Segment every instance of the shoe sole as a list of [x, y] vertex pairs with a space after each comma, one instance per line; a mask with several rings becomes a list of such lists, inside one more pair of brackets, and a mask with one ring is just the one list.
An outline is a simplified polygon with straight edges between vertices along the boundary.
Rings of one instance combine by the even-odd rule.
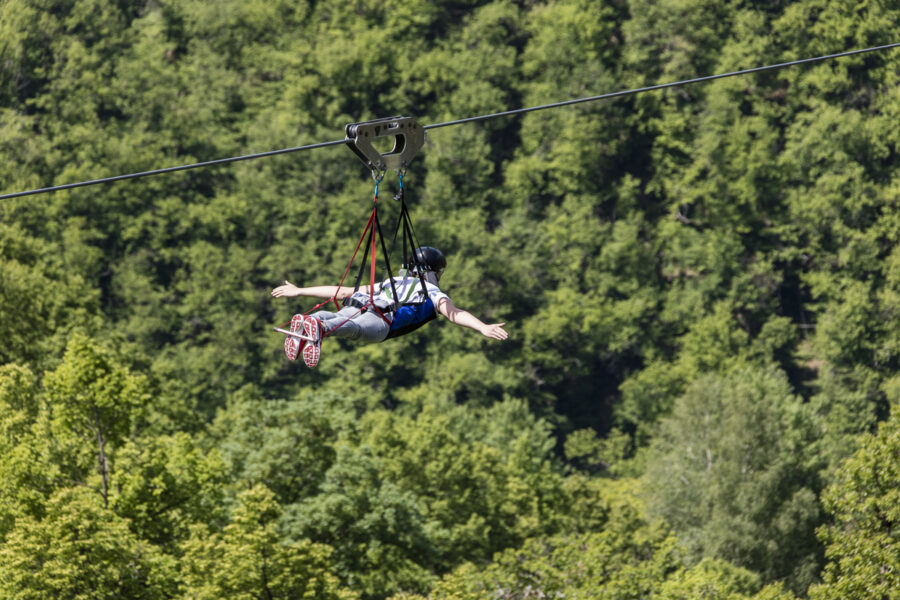
[[[294, 361], [299, 355], [301, 350], [305, 344], [305, 342], [293, 336], [287, 336], [284, 344], [285, 354], [289, 360]], [[306, 318], [302, 315], [294, 315], [291, 321], [290, 328], [290, 333], [298, 333], [304, 329]]]
[[305, 344], [303, 352], [304, 361], [307, 367], [313, 368], [318, 364], [321, 352], [321, 333], [319, 324], [317, 319], [313, 318], [308, 318], [303, 324], [305, 336], [313, 340]]

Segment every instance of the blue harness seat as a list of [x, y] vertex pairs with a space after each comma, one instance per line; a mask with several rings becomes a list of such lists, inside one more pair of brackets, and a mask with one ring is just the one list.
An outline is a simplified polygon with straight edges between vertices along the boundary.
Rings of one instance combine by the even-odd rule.
[[430, 298], [426, 298], [425, 302], [413, 304], [405, 304], [400, 306], [394, 313], [393, 319], [389, 333], [385, 339], [389, 339], [410, 333], [430, 321], [436, 318], [436, 311], [434, 304]]

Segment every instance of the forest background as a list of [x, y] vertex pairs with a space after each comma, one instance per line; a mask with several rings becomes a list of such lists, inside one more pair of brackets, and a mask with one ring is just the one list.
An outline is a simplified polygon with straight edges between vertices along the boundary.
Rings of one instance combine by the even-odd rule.
[[[371, 207], [372, 179], [353, 154], [339, 147], [0, 202], [0, 595], [4, 598], [495, 598], [896, 598], [900, 584], [900, 420], [900, 246], [900, 52], [888, 51], [637, 96], [434, 130], [407, 175], [408, 199], [419, 238], [449, 257], [442, 285], [457, 304], [492, 322], [507, 322], [511, 339], [500, 344], [438, 320], [415, 334], [372, 347], [327, 340], [318, 369], [288, 362], [272, 329], [312, 303], [268, 296], [285, 278], [301, 285], [337, 283]], [[890, 1], [558, 0], [547, 1], [3, 0], [0, 4], [0, 190], [7, 192], [341, 138], [345, 123], [393, 115], [414, 115], [422, 124], [899, 41], [900, 6]], [[396, 216], [391, 175], [383, 183], [385, 222]]]

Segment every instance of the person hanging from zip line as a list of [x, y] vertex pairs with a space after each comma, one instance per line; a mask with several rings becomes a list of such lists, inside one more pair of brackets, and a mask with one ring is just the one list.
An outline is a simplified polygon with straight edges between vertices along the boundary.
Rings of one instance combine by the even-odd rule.
[[492, 339], [503, 340], [508, 339], [508, 332], [503, 329], [505, 323], [486, 324], [470, 313], [455, 306], [447, 294], [440, 290], [438, 282], [446, 266], [446, 259], [439, 250], [425, 245], [415, 249], [411, 268], [402, 270], [397, 277], [387, 279], [374, 287], [320, 286], [301, 288], [287, 281], [272, 290], [272, 297], [293, 297], [300, 296], [343, 300], [344, 307], [336, 312], [321, 310], [310, 315], [296, 314], [292, 319], [284, 347], [287, 358], [294, 361], [302, 351], [305, 364], [314, 368], [319, 362], [323, 337], [332, 336], [374, 343], [411, 332], [440, 314], [456, 325], [471, 328]]

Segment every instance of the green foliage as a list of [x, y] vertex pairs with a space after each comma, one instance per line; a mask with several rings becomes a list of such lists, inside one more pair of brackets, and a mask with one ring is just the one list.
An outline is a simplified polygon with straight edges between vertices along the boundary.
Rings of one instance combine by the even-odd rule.
[[62, 365], [46, 377], [47, 398], [60, 425], [75, 431], [83, 430], [114, 444], [122, 440], [131, 430], [132, 425], [149, 400], [146, 380], [144, 376], [132, 374], [97, 343], [84, 335], [77, 333], [71, 337], [64, 356]]
[[615, 492], [608, 488], [595, 496], [594, 501], [606, 504], [609, 516], [604, 529], [591, 533], [531, 538], [520, 547], [500, 552], [488, 566], [467, 563], [442, 579], [433, 589], [431, 597], [435, 599], [472, 600], [491, 594], [495, 597], [510, 600], [552, 597], [632, 598], [645, 597], [658, 588], [660, 582], [678, 566], [679, 559], [674, 540], [659, 523], [647, 523], [640, 502], [623, 486], [615, 486]]
[[691, 559], [719, 557], [761, 574], [767, 581], [784, 580], [801, 593], [814, 579], [818, 570], [820, 553], [813, 531], [819, 520], [816, 439], [816, 428], [808, 407], [793, 395], [782, 372], [772, 369], [739, 369], [726, 376], [709, 376], [698, 379], [676, 403], [671, 416], [664, 419], [648, 463], [646, 478], [651, 510], [671, 524]]
[[0, 550], [0, 588], [6, 597], [27, 599], [56, 598], [75, 600], [85, 598], [111, 599], [125, 597], [146, 600], [169, 598], [177, 580], [175, 561], [159, 552], [152, 544], [141, 540], [129, 530], [128, 521], [105, 509], [99, 496], [85, 488], [60, 489], [48, 499], [45, 517], [39, 521], [31, 517], [24, 517], [18, 521]]
[[53, 254], [52, 246], [27, 234], [23, 229], [15, 225], [0, 224], [0, 334], [4, 341], [0, 354], [0, 362], [16, 362], [47, 366], [63, 336], [64, 328], [76, 323], [87, 323], [96, 309], [97, 292], [89, 287], [80, 276], [67, 272], [65, 261], [75, 260], [79, 250], [74, 247], [67, 248], [72, 254], [63, 260]]
[[809, 597], [817, 599], [877, 597], [886, 598], [897, 598], [900, 548], [895, 528], [900, 504], [900, 470], [897, 459], [900, 452], [900, 429], [895, 405], [890, 418], [880, 425], [877, 432], [863, 437], [855, 454], [842, 464], [835, 480], [823, 494], [823, 505], [834, 521], [820, 528], [820, 535], [826, 546], [827, 563], [824, 572], [824, 582], [811, 588]]
[[227, 471], [217, 449], [205, 453], [188, 434], [182, 432], [172, 435], [130, 440], [115, 454], [116, 494], [110, 506], [116, 513], [130, 520], [132, 529], [142, 538], [170, 550], [171, 545], [187, 537], [187, 529], [192, 523], [217, 521], [222, 511], [223, 485], [227, 480]]
[[368, 447], [343, 447], [338, 450], [335, 464], [329, 469], [318, 493], [287, 509], [284, 521], [291, 540], [307, 538], [333, 546], [335, 570], [351, 589], [358, 590], [365, 599], [383, 597], [394, 590], [426, 590], [432, 576], [425, 565], [433, 562], [434, 551], [424, 527], [423, 517], [418, 509], [416, 494], [381, 476], [380, 463]]
[[0, 471], [4, 484], [0, 489], [0, 536], [5, 536], [21, 518], [42, 519], [49, 508], [46, 504], [54, 493], [75, 486], [90, 491], [142, 541], [170, 550], [175, 542], [185, 537], [190, 523], [213, 520], [221, 513], [222, 491], [226, 471], [217, 450], [203, 451], [186, 432], [164, 435], [147, 433], [147, 420], [141, 417], [150, 393], [146, 378], [132, 373], [95, 340], [75, 333], [59, 368], [45, 375], [42, 390], [29, 370], [15, 365], [0, 366], [0, 412], [3, 431]]
[[745, 597], [759, 588], [758, 578], [749, 572], [735, 567], [726, 562], [713, 559], [704, 559], [691, 569], [680, 572], [668, 580], [662, 587], [660, 597], [668, 599], [691, 598], [728, 599]]
[[84, 486], [98, 491], [105, 507], [114, 493], [113, 479], [115, 474], [113, 454], [132, 432], [132, 426], [149, 398], [146, 377], [132, 373], [94, 340], [80, 333], [71, 336], [63, 361], [54, 371], [45, 374], [42, 389], [37, 386], [34, 376], [29, 370], [15, 365], [4, 366], [1, 378], [3, 394], [0, 409], [5, 427], [0, 468], [7, 484], [2, 491], [5, 509], [0, 510], [0, 535], [5, 534], [18, 516], [41, 517], [46, 500], [57, 490], [75, 485]]
[[[663, 598], [667, 600], [684, 600], [698, 598], [713, 600], [792, 600], [796, 597], [779, 586], [761, 587], [758, 575], [718, 559], [704, 559], [692, 567], [685, 567], [675, 539], [659, 523], [647, 522], [641, 503], [631, 492], [635, 482], [624, 481], [609, 486], [594, 495], [594, 501], [606, 504], [609, 518], [605, 526], [593, 533], [528, 539], [522, 547], [499, 553], [488, 566], [467, 563], [445, 577], [435, 585], [429, 597], [435, 600], [474, 600], [488, 597], [506, 600], [526, 600], [550, 597], [631, 598]], [[393, 596], [392, 600], [420, 598], [401, 594]]]
[[35, 376], [29, 369], [13, 364], [0, 366], [0, 427], [3, 431], [0, 440], [0, 535], [3, 539], [13, 527], [18, 516], [38, 513], [42, 507], [49, 489], [42, 484], [44, 476], [38, 457], [39, 450], [35, 446], [31, 427], [40, 409]]
[[263, 484], [275, 494], [280, 504], [289, 505], [315, 493], [321, 485], [327, 471], [335, 462], [337, 453], [335, 445], [339, 431], [346, 429], [355, 417], [351, 407], [345, 408], [338, 399], [330, 396], [295, 401], [267, 400], [260, 397], [257, 390], [246, 388], [231, 398], [228, 408], [219, 413], [211, 431], [216, 444], [237, 480]]
[[[609, 518], [604, 527], [594, 533], [533, 538], [520, 547], [498, 554], [487, 567], [468, 562], [438, 582], [429, 597], [435, 600], [474, 600], [488, 597], [506, 600], [525, 600], [552, 597], [585, 597], [602, 599], [651, 597], [672, 600], [699, 598], [713, 600], [774, 599], [791, 600], [795, 597], [775, 586], [762, 589], [757, 575], [721, 560], [707, 558], [691, 568], [684, 566], [675, 540], [660, 524], [646, 521], [640, 501], [629, 491], [633, 484], [608, 486], [594, 497], [595, 501], [606, 504]], [[408, 597], [399, 594], [394, 600]]]
[[243, 600], [262, 597], [276, 599], [311, 598], [333, 600], [353, 600], [356, 595], [340, 587], [337, 579], [330, 569], [330, 548], [307, 541], [288, 543], [283, 541], [278, 528], [278, 520], [281, 510], [272, 492], [260, 484], [238, 495], [239, 502], [230, 520], [221, 533], [213, 533], [201, 525], [194, 528], [190, 539], [183, 544], [184, 562], [182, 569], [184, 580], [184, 597], [203, 600], [227, 597]]
[[370, 413], [371, 418], [364, 421], [362, 443], [370, 445], [374, 453], [384, 459], [384, 476], [417, 495], [426, 526], [440, 556], [438, 564], [445, 568], [467, 559], [488, 558], [497, 550], [515, 545], [518, 541], [541, 532], [554, 531], [560, 524], [559, 510], [564, 508], [565, 498], [561, 490], [561, 480], [551, 455], [552, 443], [546, 423], [534, 419], [522, 403], [508, 402], [477, 412], [456, 407], [449, 409], [440, 405], [429, 405], [415, 418], [393, 417], [386, 413]]
[[614, 475], [619, 473], [630, 446], [630, 436], [616, 429], [610, 431], [604, 439], [599, 439], [593, 429], [580, 429], [566, 437], [564, 445], [565, 456], [568, 461], [581, 471]]
[[764, 598], [793, 600], [794, 596], [789, 592], [785, 593], [776, 585], [760, 591], [759, 577], [749, 571], [734, 566], [722, 560], [705, 558], [693, 567], [676, 572], [662, 584], [658, 597], [667, 600], [701, 599], [708, 600], [741, 600], [745, 598], [760, 600]]
[[[430, 403], [416, 416], [405, 416], [381, 410], [367, 412], [355, 427], [345, 427], [334, 442], [307, 436], [300, 449], [326, 442], [327, 459], [320, 464], [327, 468], [321, 481], [312, 468], [301, 499], [286, 507], [285, 524], [297, 539], [308, 538], [333, 546], [341, 577], [367, 597], [381, 597], [397, 591], [426, 591], [437, 573], [446, 572], [465, 560], [484, 559], [531, 536], [560, 529], [569, 500], [551, 452], [553, 444], [546, 423], [535, 419], [521, 402], [506, 402], [479, 411], [440, 403]], [[341, 409], [331, 409], [332, 427], [341, 420]]]
[[[405, 179], [420, 242], [443, 248], [450, 262], [441, 284], [460, 306], [491, 322], [508, 322], [511, 339], [500, 345], [440, 320], [411, 336], [368, 347], [328, 340], [318, 370], [287, 362], [270, 328], [313, 303], [271, 299], [267, 289], [286, 278], [299, 284], [337, 283], [370, 207], [371, 180], [349, 153], [326, 149], [0, 202], [0, 537], [4, 550], [50, 557], [66, 497], [100, 539], [121, 531], [108, 575], [137, 551], [134, 575], [150, 596], [175, 577], [171, 562], [190, 554], [182, 592], [191, 595], [283, 594], [485, 596], [497, 580], [511, 598], [558, 592], [593, 597], [790, 598], [773, 580], [803, 596], [822, 557], [811, 532], [823, 521], [817, 497], [822, 481], [833, 483], [824, 503], [839, 521], [841, 490], [856, 490], [841, 461], [865, 444], [900, 394], [900, 260], [897, 207], [900, 92], [896, 53], [884, 52], [432, 131]], [[716, 0], [381, 2], [9, 0], [0, 4], [0, 190], [11, 191], [340, 138], [344, 123], [394, 114], [412, 114], [427, 123], [895, 41], [900, 9], [886, 2], [729, 3]], [[678, 539], [634, 516], [617, 530], [623, 503], [638, 511], [625, 478], [647, 476], [652, 514], [665, 516]], [[830, 562], [820, 596], [852, 579], [828, 527]], [[8, 572], [22, 594], [54, 595], [24, 571]], [[257, 557], [272, 550], [282, 575], [263, 583]], [[387, 229], [398, 211], [385, 180], [381, 205]], [[302, 587], [293, 570], [322, 578], [322, 587]], [[214, 561], [228, 559], [235, 569], [206, 577]]]
[[75, 334], [70, 340], [62, 365], [45, 378], [47, 400], [52, 416], [50, 427], [60, 445], [58, 450], [70, 454], [76, 453], [81, 456], [70, 464], [72, 475], [78, 480], [84, 480], [88, 473], [89, 456], [93, 455], [104, 505], [109, 503], [111, 468], [110, 453], [123, 442], [149, 399], [146, 377], [132, 374], [94, 341], [81, 334]]

